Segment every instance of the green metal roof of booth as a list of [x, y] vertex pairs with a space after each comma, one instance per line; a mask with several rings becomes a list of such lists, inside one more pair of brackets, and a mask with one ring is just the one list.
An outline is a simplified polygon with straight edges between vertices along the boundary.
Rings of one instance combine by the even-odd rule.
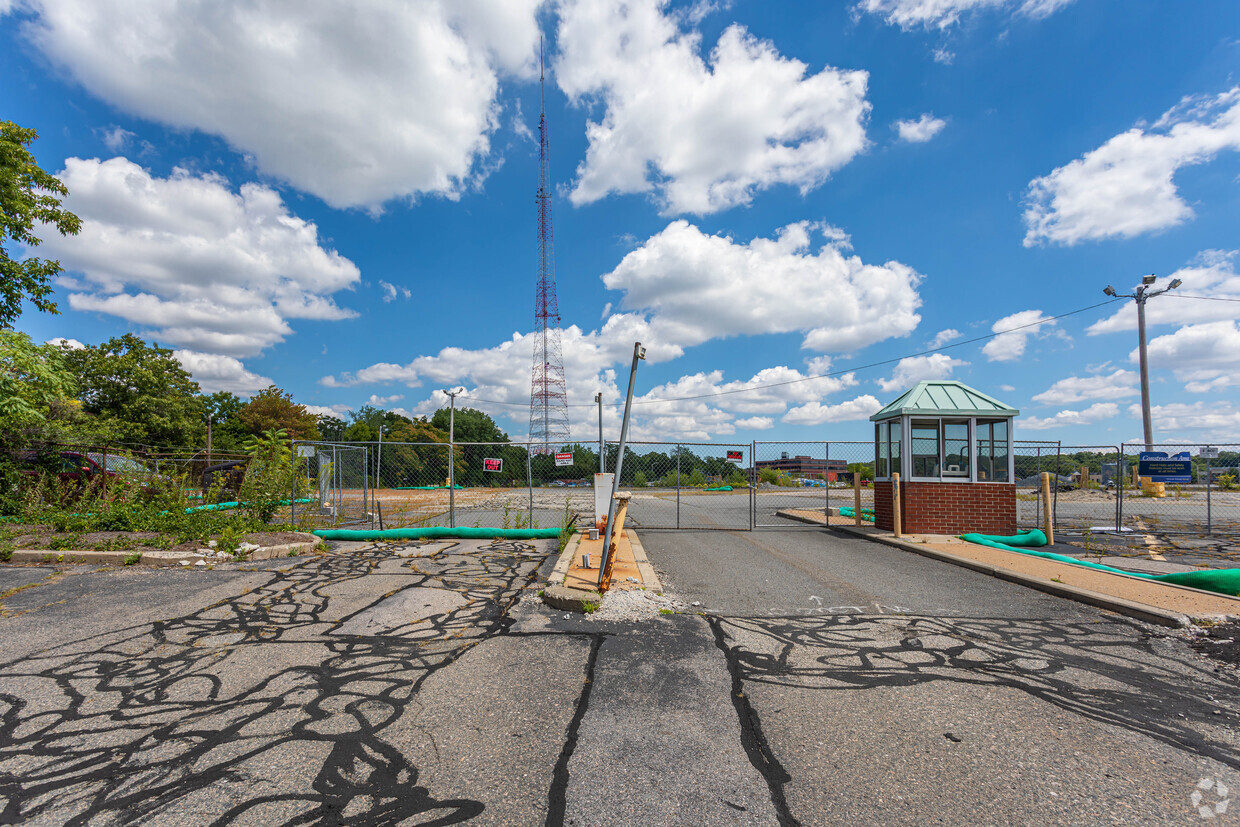
[[920, 382], [870, 417], [871, 421], [878, 422], [906, 415], [947, 416], [981, 416], [1014, 417], [1020, 414], [1018, 410], [1007, 406], [990, 396], [957, 381], [939, 380]]

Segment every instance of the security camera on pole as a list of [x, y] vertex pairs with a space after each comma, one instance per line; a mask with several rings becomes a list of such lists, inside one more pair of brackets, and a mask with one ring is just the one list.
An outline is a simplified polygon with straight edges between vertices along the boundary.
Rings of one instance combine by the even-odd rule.
[[1134, 294], [1118, 294], [1112, 286], [1108, 285], [1104, 290], [1105, 294], [1112, 297], [1123, 297], [1135, 299], [1137, 307], [1142, 412], [1145, 452], [1153, 452], [1153, 439], [1149, 384], [1145, 322], [1145, 303], [1149, 299], [1179, 287], [1183, 282], [1179, 279], [1172, 280], [1168, 286], [1159, 290], [1150, 290], [1156, 281], [1156, 275], [1151, 274], [1143, 277], [1142, 284], [1137, 287]]

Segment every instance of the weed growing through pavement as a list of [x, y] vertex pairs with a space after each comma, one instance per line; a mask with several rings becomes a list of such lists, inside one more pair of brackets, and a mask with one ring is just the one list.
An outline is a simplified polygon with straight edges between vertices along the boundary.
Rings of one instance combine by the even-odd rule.
[[139, 563], [142, 557], [142, 552], [132, 552], [132, 553], [125, 555], [122, 561], [125, 566], [131, 566]]

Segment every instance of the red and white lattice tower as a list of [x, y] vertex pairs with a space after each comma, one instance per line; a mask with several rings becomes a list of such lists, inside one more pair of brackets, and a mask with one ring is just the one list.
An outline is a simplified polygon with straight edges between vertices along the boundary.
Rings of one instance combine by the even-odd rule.
[[540, 45], [539, 184], [536, 196], [538, 212], [538, 252], [539, 260], [535, 307], [535, 323], [531, 389], [529, 437], [532, 451], [537, 454], [553, 452], [569, 442], [570, 433], [567, 406], [566, 386], [561, 347], [560, 321], [555, 281], [551, 202], [548, 168], [549, 147], [546, 126], [544, 85]]

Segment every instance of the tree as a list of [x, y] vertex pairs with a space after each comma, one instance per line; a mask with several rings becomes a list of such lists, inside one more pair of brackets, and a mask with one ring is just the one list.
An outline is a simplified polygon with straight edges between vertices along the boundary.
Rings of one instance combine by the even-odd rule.
[[75, 386], [72, 374], [65, 367], [60, 348], [52, 345], [36, 346], [26, 334], [0, 328], [0, 430], [11, 432], [38, 426], [55, 417], [55, 411], [70, 404]]
[[329, 441], [342, 441], [347, 423], [336, 417], [328, 415], [320, 415], [317, 419], [317, 428], [322, 439]]
[[84, 409], [106, 421], [122, 441], [169, 447], [199, 447], [205, 439], [205, 411], [199, 387], [169, 349], [149, 344], [132, 334], [126, 334], [98, 345], [75, 349], [62, 345], [60, 349], [66, 366], [77, 376], [80, 400]]
[[205, 412], [211, 424], [213, 451], [223, 453], [240, 451], [249, 434], [238, 416], [245, 404], [238, 396], [226, 391], [221, 391], [201, 398]]
[[0, 328], [10, 328], [21, 313], [22, 298], [29, 298], [40, 311], [58, 313], [57, 307], [49, 298], [52, 292], [50, 280], [62, 270], [58, 262], [30, 257], [21, 262], [11, 259], [7, 248], [9, 239], [30, 249], [39, 246], [42, 240], [33, 234], [36, 222], [50, 225], [63, 235], [76, 235], [80, 229], [80, 219], [72, 213], [60, 208], [60, 198], [69, 194], [62, 182], [40, 168], [27, 148], [37, 137], [36, 130], [24, 128], [5, 120], [0, 125]]
[[307, 411], [304, 406], [293, 402], [291, 394], [271, 385], [256, 394], [241, 409], [237, 415], [249, 434], [256, 436], [266, 431], [284, 429], [292, 440], [318, 439], [317, 417]]

